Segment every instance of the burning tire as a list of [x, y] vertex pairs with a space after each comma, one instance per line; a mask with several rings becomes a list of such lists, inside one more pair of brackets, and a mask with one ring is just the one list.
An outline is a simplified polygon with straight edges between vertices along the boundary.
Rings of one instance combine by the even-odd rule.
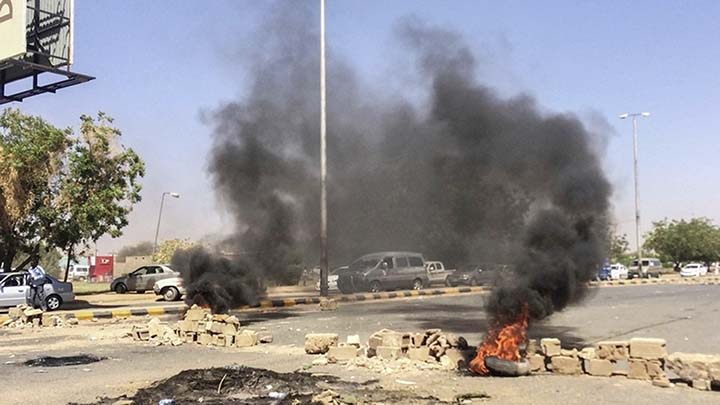
[[526, 360], [516, 361], [505, 360], [494, 356], [490, 356], [485, 359], [485, 365], [493, 375], [502, 376], [514, 377], [528, 375], [530, 372], [529, 364]]

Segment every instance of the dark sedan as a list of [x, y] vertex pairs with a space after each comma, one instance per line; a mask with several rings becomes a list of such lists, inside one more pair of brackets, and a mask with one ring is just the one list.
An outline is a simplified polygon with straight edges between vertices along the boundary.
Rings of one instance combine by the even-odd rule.
[[483, 286], [494, 285], [500, 274], [504, 266], [494, 265], [470, 265], [460, 269], [447, 276], [446, 283], [447, 285], [452, 287], [460, 285], [479, 286]]

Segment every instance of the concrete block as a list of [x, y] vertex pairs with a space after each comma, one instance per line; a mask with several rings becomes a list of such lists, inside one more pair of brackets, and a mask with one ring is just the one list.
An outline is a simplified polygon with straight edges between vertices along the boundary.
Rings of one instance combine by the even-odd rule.
[[225, 323], [232, 324], [237, 325], [235, 326], [240, 326], [241, 324], [240, 320], [235, 316], [233, 315], [225, 319]]
[[597, 358], [595, 350], [595, 348], [591, 347], [585, 347], [579, 352], [578, 352], [577, 356], [582, 359], [587, 359], [587, 360], [591, 359], [595, 359]]
[[235, 335], [225, 335], [225, 346], [227, 347], [231, 347], [235, 345]]
[[40, 327], [41, 323], [41, 319], [37, 317], [32, 319], [32, 323], [33, 327], [37, 328]]
[[195, 305], [186, 311], [184, 319], [192, 321], [199, 321], [203, 320], [210, 315], [210, 311], [206, 309], [201, 308]]
[[377, 347], [382, 346], [383, 339], [381, 335], [371, 335], [368, 341], [368, 347], [374, 351]]
[[677, 352], [669, 355], [665, 364], [668, 370], [674, 373], [685, 382], [690, 383], [694, 380], [716, 380], [720, 381], [720, 355], [713, 354], [683, 353]]
[[226, 336], [222, 334], [216, 334], [218, 335], [213, 335], [212, 340], [212, 344], [215, 346], [219, 346], [223, 347], [226, 346]]
[[580, 362], [578, 358], [563, 356], [558, 355], [551, 358], [552, 371], [559, 374], [574, 375], [582, 373]]
[[531, 372], [538, 372], [546, 370], [545, 365], [545, 356], [536, 353], [528, 356], [528, 360], [530, 367]]
[[265, 333], [259, 333], [258, 335], [258, 339], [259, 343], [267, 344], [273, 342], [273, 336], [272, 334], [268, 332], [263, 332]]
[[340, 346], [331, 346], [328, 351], [327, 356], [330, 361], [347, 361], [356, 358], [358, 354], [358, 348], [354, 346], [346, 345]]
[[229, 316], [230, 315], [224, 314], [213, 314], [211, 319], [213, 320], [211, 321], [215, 321], [224, 323], [225, 321]]
[[382, 346], [390, 347], [407, 348], [410, 346], [410, 335], [398, 332], [387, 333], [383, 334]]
[[346, 341], [348, 346], [356, 346], [354, 347], [359, 348], [361, 345], [360, 339], [359, 335], [348, 335]]
[[711, 390], [711, 383], [709, 380], [703, 379], [696, 379], [692, 380], [692, 388], [694, 388], [698, 390], [707, 391]]
[[650, 378], [655, 379], [666, 376], [664, 364], [663, 360], [647, 360], [646, 362], [647, 372]]
[[540, 342], [542, 351], [544, 355], [549, 357], [556, 356], [560, 355], [561, 351], [561, 341], [556, 338], [543, 338]]
[[223, 323], [220, 328], [220, 333], [226, 335], [234, 335], [238, 332], [236, 331], [238, 330], [237, 325], [233, 324]]
[[212, 340], [213, 340], [212, 336], [208, 333], [200, 333], [198, 336], [197, 342], [202, 345], [208, 345], [212, 344]]
[[430, 347], [429, 345], [430, 355], [438, 359], [444, 355], [447, 348], [439, 344], [434, 344]]
[[224, 327], [228, 325], [223, 322], [215, 321], [210, 322], [207, 324], [211, 326], [210, 327], [209, 331], [212, 333], [217, 334], [222, 334], [224, 331]]
[[376, 348], [376, 353], [377, 357], [388, 360], [392, 360], [400, 358], [403, 355], [401, 347], [394, 347], [380, 346]]
[[412, 347], [408, 348], [407, 353], [407, 357], [412, 360], [419, 361], [426, 361], [430, 358], [430, 352], [428, 346], [422, 346], [420, 347]]
[[659, 360], [667, 357], [666, 342], [664, 339], [645, 338], [632, 338], [630, 341], [630, 357], [634, 358], [650, 360]]
[[423, 333], [413, 333], [411, 334], [410, 335], [411, 343], [412, 347], [419, 348], [423, 346], [425, 342], [427, 336]]
[[563, 356], [575, 358], [579, 358], [577, 349], [573, 348], [574, 349], [561, 349], [560, 355]]
[[675, 385], [665, 376], [666, 377], [660, 377], [652, 380], [652, 385], [664, 388], [669, 388]]
[[324, 298], [320, 300], [319, 306], [321, 311], [332, 311], [337, 310], [338, 306], [337, 300], [333, 299], [326, 299]]
[[257, 344], [257, 335], [247, 334], [242, 333], [234, 336], [234, 343], [235, 347], [249, 347], [253, 346]]
[[179, 322], [178, 321], [178, 326], [181, 331], [190, 332], [197, 332], [199, 328], [199, 322], [197, 321], [187, 320], [183, 320]]
[[307, 334], [305, 337], [305, 349], [306, 353], [311, 354], [323, 354], [327, 352], [331, 346], [336, 346], [338, 342], [338, 334], [330, 333], [315, 333], [313, 334]]
[[24, 310], [19, 307], [12, 307], [11, 309], [10, 307], [8, 314], [11, 319], [15, 320], [21, 318], [24, 314], [23, 315], [23, 311]]
[[469, 361], [466, 351], [461, 350], [454, 348], [450, 348], [445, 350], [445, 354], [441, 357], [441, 363], [443, 358], [447, 358], [451, 361], [450, 366], [445, 367], [451, 369], [462, 369], [466, 368]]
[[629, 341], [603, 341], [597, 343], [596, 348], [596, 353], [597, 357], [601, 359], [614, 360], [627, 360], [629, 356]]
[[641, 359], [630, 359], [629, 362], [628, 378], [632, 379], [645, 380], [649, 380], [650, 378], [648, 374], [647, 369], [646, 362]]
[[601, 376], [608, 377], [612, 375], [613, 371], [613, 365], [611, 361], [603, 359], [583, 359], [583, 366], [585, 373], [586, 373], [592, 376]]

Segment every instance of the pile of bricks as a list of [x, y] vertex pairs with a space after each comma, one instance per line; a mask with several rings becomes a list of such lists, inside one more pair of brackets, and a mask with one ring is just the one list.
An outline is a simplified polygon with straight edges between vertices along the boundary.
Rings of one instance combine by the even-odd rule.
[[720, 390], [720, 355], [714, 354], [684, 353], [677, 352], [669, 355], [667, 359], [667, 368], [678, 376], [683, 381], [693, 388], [700, 390]]
[[8, 315], [9, 319], [5, 320], [0, 326], [10, 328], [27, 328], [50, 327], [60, 327], [76, 325], [78, 323], [76, 318], [68, 318], [64, 315], [60, 314], [55, 314], [44, 312], [40, 309], [36, 309], [24, 304], [22, 304], [9, 309]]
[[371, 335], [366, 346], [362, 346], [358, 335], [349, 336], [346, 343], [338, 343], [339, 338], [337, 334], [328, 333], [320, 334], [306, 334], [305, 339], [305, 351], [309, 354], [325, 354], [328, 361], [333, 362], [344, 362], [353, 360], [360, 357], [381, 359], [390, 361], [407, 359], [411, 361], [437, 364], [448, 370], [464, 368], [475, 355], [475, 350], [468, 347], [467, 341], [463, 338], [450, 333], [445, 333], [438, 329], [431, 329], [424, 332], [400, 332], [384, 329]]
[[593, 347], [586, 347], [579, 351], [575, 349], [570, 350], [562, 348], [560, 340], [553, 338], [540, 339], [539, 345], [536, 340], [530, 340], [527, 345], [527, 354], [532, 372], [541, 372], [548, 371], [553, 373], [570, 375], [581, 374], [587, 374], [593, 376], [608, 376], [619, 375], [632, 379], [652, 381], [654, 385], [665, 387], [671, 386], [665, 371], [667, 358], [666, 343], [664, 339], [640, 338], [633, 338], [628, 341], [605, 341], [599, 342]]
[[135, 340], [144, 341], [151, 341], [158, 344], [180, 345], [184, 343], [195, 343], [208, 346], [237, 347], [248, 347], [263, 343], [272, 343], [272, 335], [266, 334], [262, 336], [255, 331], [241, 328], [241, 323], [237, 317], [225, 314], [211, 314], [209, 310], [193, 305], [185, 314], [184, 319], [172, 326], [154, 317], [145, 327], [134, 326], [131, 335]]

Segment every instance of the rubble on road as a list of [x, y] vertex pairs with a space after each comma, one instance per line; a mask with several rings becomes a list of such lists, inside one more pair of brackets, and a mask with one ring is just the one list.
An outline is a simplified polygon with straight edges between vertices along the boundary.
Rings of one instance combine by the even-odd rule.
[[720, 355], [715, 355], [692, 353], [686, 353], [676, 352], [667, 356], [667, 368], [678, 376], [682, 380], [694, 388], [701, 390], [710, 390], [711, 388], [720, 386]]
[[221, 314], [212, 314], [209, 309], [194, 305], [187, 310], [183, 319], [173, 326], [156, 318], [152, 318], [145, 326], [133, 326], [130, 334], [135, 341], [149, 341], [158, 345], [170, 345], [177, 346], [186, 343], [195, 343], [208, 346], [231, 347], [248, 347], [263, 343], [270, 343], [273, 339], [272, 335], [268, 332], [259, 333], [249, 329], [242, 329], [240, 320], [233, 315]]
[[464, 369], [475, 354], [475, 349], [470, 348], [465, 338], [437, 329], [430, 329], [424, 332], [400, 332], [387, 329], [383, 329], [372, 334], [369, 338], [366, 346], [362, 345], [358, 335], [347, 336], [347, 342], [339, 343], [338, 334], [307, 334], [305, 338], [305, 349], [307, 354], [322, 354], [323, 356], [313, 361], [313, 365], [323, 365], [329, 363], [345, 363], [349, 369], [364, 368], [383, 374], [406, 370], [427, 370], [431, 369], [446, 370]]
[[600, 341], [593, 347], [586, 347], [579, 351], [575, 349], [570, 350], [562, 348], [561, 341], [555, 338], [540, 339], [540, 346], [533, 338], [527, 343], [527, 354], [532, 373], [545, 372], [569, 375], [586, 375], [609, 377], [614, 375], [619, 376], [625, 376], [630, 379], [651, 381], [654, 385], [664, 387], [672, 386], [666, 374], [666, 366], [668, 362], [668, 357], [666, 349], [666, 341], [662, 339], [635, 338], [619, 341]]
[[60, 327], [76, 325], [78, 321], [74, 318], [69, 318], [63, 314], [54, 314], [37, 309], [25, 304], [21, 304], [14, 307], [10, 308], [8, 313], [9, 319], [5, 320], [0, 326], [8, 328], [27, 328], [50, 327]]

